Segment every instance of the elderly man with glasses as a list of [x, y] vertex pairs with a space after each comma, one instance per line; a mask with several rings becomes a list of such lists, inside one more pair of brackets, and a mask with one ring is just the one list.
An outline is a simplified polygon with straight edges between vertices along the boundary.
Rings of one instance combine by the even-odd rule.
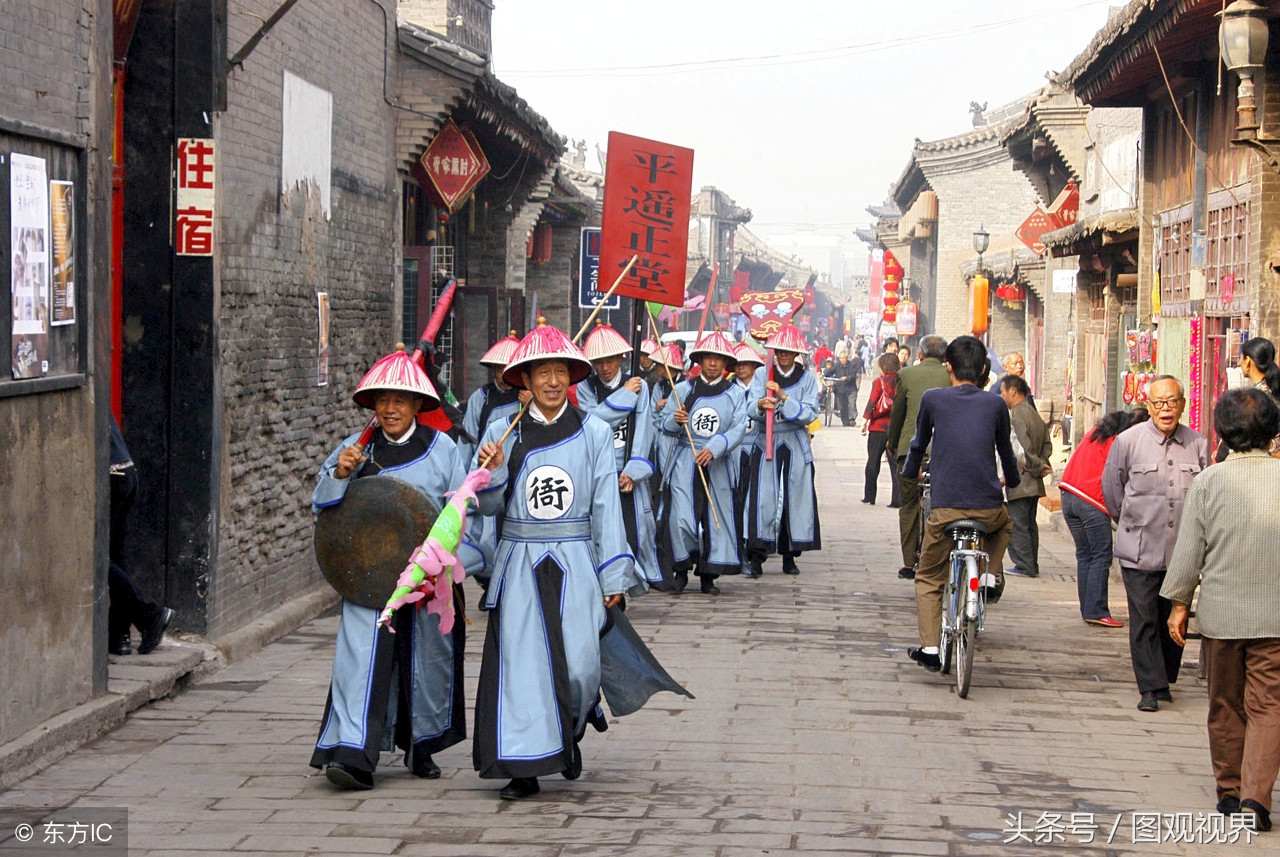
[[1184, 500], [1195, 476], [1211, 462], [1207, 439], [1179, 423], [1186, 402], [1180, 381], [1165, 374], [1150, 382], [1147, 406], [1151, 419], [1121, 433], [1112, 445], [1102, 477], [1102, 488], [1107, 510], [1117, 525], [1114, 555], [1119, 560], [1128, 601], [1131, 657], [1140, 695], [1139, 711], [1157, 712], [1160, 702], [1173, 702], [1169, 686], [1177, 680], [1183, 648], [1170, 637], [1167, 626], [1172, 603], [1159, 595], [1177, 538]]

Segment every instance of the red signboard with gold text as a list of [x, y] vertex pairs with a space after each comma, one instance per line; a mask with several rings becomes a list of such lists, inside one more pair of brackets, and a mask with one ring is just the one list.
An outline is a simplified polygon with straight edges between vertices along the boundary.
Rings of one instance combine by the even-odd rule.
[[422, 175], [419, 180], [431, 194], [433, 201], [452, 212], [463, 203], [482, 178], [489, 172], [490, 166], [473, 135], [458, 128], [454, 121], [449, 118], [420, 158], [419, 165]]
[[609, 135], [603, 208], [600, 283], [612, 284], [634, 255], [638, 260], [615, 294], [681, 307], [684, 300], [693, 161], [693, 150], [611, 131]]

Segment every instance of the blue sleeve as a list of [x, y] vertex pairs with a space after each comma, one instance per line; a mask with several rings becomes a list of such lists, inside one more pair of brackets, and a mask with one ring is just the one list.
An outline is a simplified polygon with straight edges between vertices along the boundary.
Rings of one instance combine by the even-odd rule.
[[647, 457], [652, 453], [656, 432], [653, 421], [650, 417], [652, 406], [651, 390], [647, 384], [642, 384], [641, 392], [636, 396], [634, 408], [633, 433], [631, 444], [631, 456], [624, 466], [623, 472], [635, 482], [640, 482], [651, 477], [655, 470], [653, 462]]
[[313, 494], [313, 513], [318, 513], [321, 509], [336, 505], [342, 501], [350, 481], [354, 474], [344, 479], [337, 478], [334, 474], [339, 454], [358, 440], [360, 434], [354, 434], [345, 439], [328, 457], [321, 467]]
[[666, 404], [658, 418], [658, 426], [660, 431], [671, 436], [681, 436], [684, 430], [682, 426], [675, 422], [674, 415], [677, 409], [677, 398], [683, 403], [689, 395], [690, 385], [683, 381], [676, 385], [675, 391], [667, 399]]
[[817, 383], [812, 373], [806, 371], [798, 385], [794, 389], [795, 393], [788, 393], [787, 401], [778, 409], [777, 415], [781, 418], [790, 422], [797, 422], [806, 426], [818, 417], [818, 398]]
[[614, 452], [611, 433], [600, 431], [587, 434], [585, 447], [593, 457], [591, 464], [592, 482], [592, 501], [591, 524], [593, 548], [599, 564], [596, 570], [603, 594], [607, 596], [625, 593], [633, 586], [637, 577], [622, 515]]
[[703, 448], [710, 450], [714, 458], [721, 458], [740, 445], [745, 435], [747, 427], [746, 410], [746, 401], [741, 389], [735, 386], [730, 388], [729, 394], [732, 410], [728, 426], [722, 426], [722, 431], [711, 438], [705, 443]]
[[[480, 515], [491, 516], [501, 511], [508, 481], [507, 461], [515, 441], [515, 432], [512, 432], [503, 444], [504, 459], [503, 464], [492, 470], [490, 486], [478, 493], [479, 509]], [[480, 450], [489, 442], [496, 442], [506, 430], [509, 421], [499, 420], [491, 423], [472, 457], [471, 468], [475, 469], [479, 467]]]

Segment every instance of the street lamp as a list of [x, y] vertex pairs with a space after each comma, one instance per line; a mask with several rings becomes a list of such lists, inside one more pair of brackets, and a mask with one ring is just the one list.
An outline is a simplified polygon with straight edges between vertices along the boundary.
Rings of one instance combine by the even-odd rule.
[[1259, 129], [1253, 79], [1255, 73], [1263, 69], [1267, 51], [1269, 31], [1266, 8], [1253, 0], [1236, 0], [1215, 16], [1220, 19], [1219, 40], [1222, 59], [1228, 70], [1240, 76], [1237, 94], [1237, 133], [1241, 139], [1255, 139]]
[[981, 224], [979, 229], [973, 233], [973, 247], [978, 256], [977, 270], [980, 273], [982, 269], [982, 256], [987, 250], [989, 245], [990, 235]]

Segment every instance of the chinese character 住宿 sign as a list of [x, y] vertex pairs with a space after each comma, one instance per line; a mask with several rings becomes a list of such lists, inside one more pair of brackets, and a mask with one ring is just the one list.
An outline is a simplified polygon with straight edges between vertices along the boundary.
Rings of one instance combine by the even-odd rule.
[[424, 185], [435, 197], [434, 201], [452, 212], [463, 203], [478, 183], [490, 170], [490, 165], [473, 134], [460, 128], [449, 118], [420, 158], [418, 165], [425, 177]]
[[610, 131], [603, 207], [600, 279], [611, 285], [634, 255], [639, 259], [614, 294], [683, 307], [694, 150]]
[[605, 293], [599, 289], [599, 277], [601, 242], [601, 229], [586, 227], [581, 230], [578, 304], [580, 308], [593, 309], [599, 306], [603, 309], [612, 310], [621, 308], [621, 300], [616, 292], [608, 301], [604, 301]]
[[210, 138], [179, 138], [177, 142], [177, 183], [174, 237], [175, 253], [182, 256], [212, 256], [216, 190], [216, 142]]

